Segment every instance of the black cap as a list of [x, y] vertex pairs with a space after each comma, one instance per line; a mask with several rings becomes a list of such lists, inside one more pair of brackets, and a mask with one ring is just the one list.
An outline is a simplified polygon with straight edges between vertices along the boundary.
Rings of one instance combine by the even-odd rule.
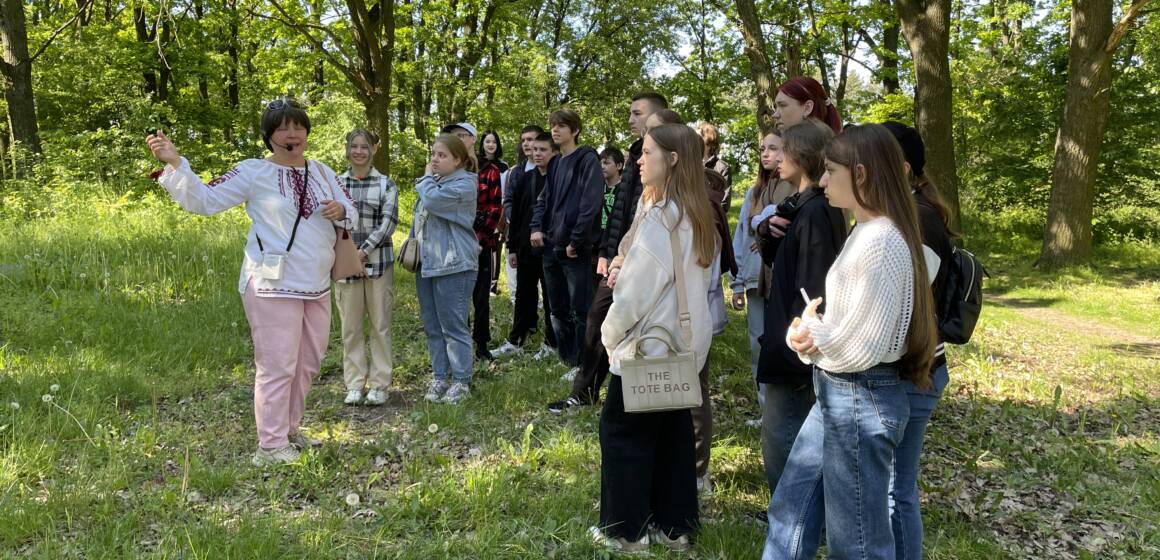
[[916, 177], [922, 177], [925, 165], [925, 147], [922, 137], [914, 128], [895, 121], [887, 121], [881, 124], [892, 133], [901, 147], [906, 161]]

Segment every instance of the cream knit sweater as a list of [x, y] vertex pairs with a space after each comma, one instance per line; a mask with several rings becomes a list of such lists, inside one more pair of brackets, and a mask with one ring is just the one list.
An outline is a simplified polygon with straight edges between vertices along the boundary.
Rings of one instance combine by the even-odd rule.
[[[880, 217], [856, 225], [826, 276], [825, 311], [822, 318], [814, 316], [802, 318], [802, 326], [810, 331], [819, 352], [810, 356], [798, 353], [802, 361], [836, 373], [854, 373], [866, 370], [880, 363], [898, 361], [906, 352], [906, 339], [913, 308], [913, 267], [909, 250], [901, 233], [889, 218]], [[786, 343], [793, 332], [792, 326], [787, 334]], [[821, 294], [808, 294], [813, 299]]]

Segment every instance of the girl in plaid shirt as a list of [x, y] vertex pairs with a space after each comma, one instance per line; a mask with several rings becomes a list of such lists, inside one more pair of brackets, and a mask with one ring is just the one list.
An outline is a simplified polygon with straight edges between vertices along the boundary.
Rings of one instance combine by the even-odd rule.
[[[387, 390], [392, 381], [393, 359], [391, 334], [392, 308], [394, 296], [392, 235], [397, 225], [398, 190], [394, 182], [374, 169], [372, 162], [379, 143], [377, 135], [357, 128], [346, 136], [346, 150], [350, 168], [340, 176], [359, 211], [359, 219], [351, 233], [365, 266], [363, 275], [339, 280], [335, 286], [336, 299], [342, 324], [342, 335], [344, 351], [344, 382], [348, 390], [344, 403], [354, 405], [365, 399], [368, 404], [381, 405], [387, 401]], [[369, 316], [371, 328], [369, 335], [371, 351], [369, 369], [366, 358], [363, 316]]]

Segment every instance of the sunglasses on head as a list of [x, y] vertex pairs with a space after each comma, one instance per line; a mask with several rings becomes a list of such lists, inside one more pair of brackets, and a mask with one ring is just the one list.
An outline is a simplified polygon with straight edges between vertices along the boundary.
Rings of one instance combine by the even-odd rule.
[[286, 97], [282, 97], [271, 102], [266, 107], [267, 110], [280, 110], [289, 107], [301, 109], [302, 105], [294, 100]]

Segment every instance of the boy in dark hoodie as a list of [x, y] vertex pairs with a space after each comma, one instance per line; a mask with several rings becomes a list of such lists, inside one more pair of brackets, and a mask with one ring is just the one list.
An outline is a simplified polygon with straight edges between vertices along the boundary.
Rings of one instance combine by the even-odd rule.
[[530, 243], [534, 247], [544, 247], [543, 266], [560, 358], [565, 364], [575, 367], [579, 362], [587, 316], [594, 290], [592, 279], [594, 264], [592, 248], [600, 236], [600, 216], [604, 193], [604, 183], [599, 156], [592, 147], [578, 145], [581, 123], [579, 114], [567, 109], [561, 109], [550, 114], [551, 136], [560, 149], [560, 156], [553, 160], [548, 168], [547, 184], [538, 201], [532, 218]]

